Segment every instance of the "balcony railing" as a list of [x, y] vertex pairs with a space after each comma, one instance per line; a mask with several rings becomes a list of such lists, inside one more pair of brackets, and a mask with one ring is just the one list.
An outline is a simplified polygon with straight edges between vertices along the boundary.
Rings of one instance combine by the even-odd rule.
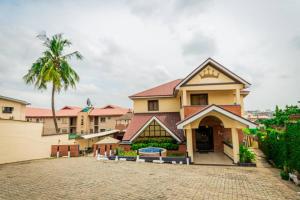
[[[192, 106], [184, 106], [184, 116], [185, 118], [190, 116], [204, 109], [208, 106], [210, 105], [194, 105]], [[241, 106], [239, 105], [216, 105], [219, 106], [224, 109], [237, 115], [241, 116]]]

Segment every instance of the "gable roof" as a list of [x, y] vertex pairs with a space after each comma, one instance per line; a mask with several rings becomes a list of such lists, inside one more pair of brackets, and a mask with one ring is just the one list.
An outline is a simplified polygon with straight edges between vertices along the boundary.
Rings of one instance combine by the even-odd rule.
[[56, 110], [56, 115], [57, 117], [72, 116], [77, 116], [77, 115], [82, 109], [82, 108], [75, 106], [64, 106], [64, 107], [57, 111]]
[[177, 79], [160, 85], [149, 89], [135, 94], [128, 97], [132, 99], [136, 98], [151, 97], [166, 97], [173, 96], [174, 92], [174, 90], [177, 84], [181, 82], [181, 79]]
[[26, 105], [27, 105], [31, 104], [25, 101], [13, 98], [0, 95], [0, 99], [5, 99], [3, 100], [11, 101]]
[[245, 85], [246, 88], [250, 86], [251, 84], [231, 71], [222, 65], [211, 58], [209, 58], [201, 64], [194, 70], [185, 78], [176, 86], [176, 90], [177, 90], [183, 85], [186, 83], [209, 64], [213, 66], [215, 68], [219, 70], [226, 75], [231, 78], [240, 83]]
[[154, 120], [155, 120], [162, 126], [166, 129], [168, 129], [171, 134], [169, 135], [175, 135], [175, 137], [181, 141], [185, 140], [184, 139], [183, 135], [183, 131], [176, 128], [176, 123], [180, 121], [180, 113], [174, 112], [172, 113], [144, 113], [134, 114], [133, 118], [132, 118], [131, 122], [127, 128], [125, 133], [123, 137], [123, 141], [131, 141], [141, 133], [147, 126], [149, 124]]
[[101, 108], [95, 108], [88, 114], [91, 116], [120, 116], [126, 114], [129, 110], [130, 112], [130, 109], [112, 105], [109, 105], [105, 106]]
[[257, 126], [258, 125], [236, 114], [224, 109], [221, 107], [214, 104], [213, 104], [209, 106], [192, 115], [179, 122], [176, 124], [178, 129], [183, 129], [184, 126], [189, 124], [194, 121], [198, 119], [212, 111], [215, 111], [224, 115], [230, 118], [248, 126], [251, 128], [256, 128]]
[[50, 117], [52, 116], [52, 112], [51, 109], [42, 108], [26, 107], [25, 110], [25, 116], [28, 117]]

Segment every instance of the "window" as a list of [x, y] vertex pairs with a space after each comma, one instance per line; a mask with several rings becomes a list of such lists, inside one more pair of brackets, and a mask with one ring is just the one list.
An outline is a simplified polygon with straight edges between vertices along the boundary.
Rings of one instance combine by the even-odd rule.
[[104, 123], [106, 120], [106, 118], [105, 117], [101, 117], [100, 120], [100, 122]]
[[206, 94], [191, 94], [191, 105], [208, 105], [208, 95]]
[[93, 133], [93, 129], [90, 129], [90, 133]]
[[100, 132], [105, 132], [106, 129], [100, 129]]
[[14, 109], [13, 107], [4, 107], [3, 106], [2, 113], [12, 113]]
[[158, 111], [159, 109], [159, 107], [158, 100], [149, 100], [148, 103], [148, 111]]
[[82, 115], [81, 120], [81, 125], [84, 125], [84, 120]]
[[37, 117], [36, 122], [39, 122], [39, 118], [38, 119]]
[[93, 117], [90, 117], [90, 122], [93, 122]]
[[162, 127], [155, 121], [151, 122], [152, 123], [148, 125], [148, 126], [139, 137], [170, 137], [170, 136], [163, 127]]
[[67, 118], [62, 118], [62, 122], [63, 124], [67, 124]]
[[67, 129], [62, 129], [62, 133], [67, 133]]
[[112, 119], [110, 118], [112, 117], [107, 117], [108, 120]]

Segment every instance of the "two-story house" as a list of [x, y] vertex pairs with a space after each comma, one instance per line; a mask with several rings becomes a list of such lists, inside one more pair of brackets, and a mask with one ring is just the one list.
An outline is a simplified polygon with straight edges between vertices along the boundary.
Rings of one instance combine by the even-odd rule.
[[1, 105], [0, 119], [4, 119], [19, 120], [25, 120], [25, 110], [27, 105], [29, 105], [29, 103], [25, 101], [8, 97], [0, 95], [0, 107]]
[[239, 160], [239, 145], [242, 141], [242, 134], [241, 129], [248, 127], [256, 127], [256, 124], [242, 117], [244, 110], [244, 98], [250, 93], [244, 89], [250, 86], [248, 82], [214, 60], [209, 58], [187, 76], [183, 79], [178, 79], [138, 93], [129, 97], [133, 102], [134, 115], [131, 122], [128, 127], [122, 141], [123, 144], [130, 144], [138, 138], [147, 137], [171, 137], [181, 144], [186, 144], [186, 150], [193, 161], [197, 154], [204, 152], [223, 152], [230, 157], [236, 164]]

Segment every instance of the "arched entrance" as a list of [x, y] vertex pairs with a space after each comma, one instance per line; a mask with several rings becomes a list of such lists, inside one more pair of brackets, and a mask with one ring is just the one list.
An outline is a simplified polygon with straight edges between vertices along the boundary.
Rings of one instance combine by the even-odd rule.
[[224, 129], [222, 121], [218, 118], [214, 116], [208, 116], [204, 118], [203, 118], [199, 124], [199, 128], [195, 130], [195, 139], [196, 143], [195, 145], [198, 152], [212, 152], [217, 151], [215, 152], [223, 151], [223, 131]]

